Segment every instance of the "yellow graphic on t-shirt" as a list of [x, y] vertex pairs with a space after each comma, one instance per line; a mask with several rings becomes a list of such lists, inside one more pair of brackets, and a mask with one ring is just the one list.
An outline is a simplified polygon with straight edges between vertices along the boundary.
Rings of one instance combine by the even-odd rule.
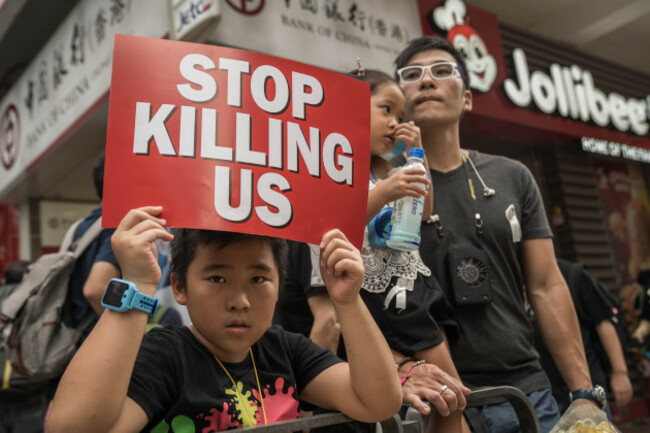
[[244, 427], [249, 427], [257, 424], [258, 422], [256, 415], [258, 412], [258, 407], [256, 402], [252, 397], [251, 391], [247, 391], [243, 394], [243, 383], [239, 381], [236, 383], [236, 387], [227, 388], [225, 391], [226, 395], [231, 395], [231, 401], [234, 405], [235, 409], [235, 414]]

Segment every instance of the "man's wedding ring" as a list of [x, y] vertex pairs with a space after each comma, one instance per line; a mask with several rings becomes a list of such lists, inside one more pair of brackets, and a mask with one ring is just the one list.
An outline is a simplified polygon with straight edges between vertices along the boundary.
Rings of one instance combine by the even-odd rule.
[[444, 386], [443, 385], [439, 391], [440, 395], [441, 394], [449, 388], [447, 387], [449, 386], [445, 385]]

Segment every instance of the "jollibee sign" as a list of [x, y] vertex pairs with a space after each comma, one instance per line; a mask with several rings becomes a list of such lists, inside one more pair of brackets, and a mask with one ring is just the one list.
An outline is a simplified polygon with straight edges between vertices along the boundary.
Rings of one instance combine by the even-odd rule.
[[169, 226], [235, 231], [275, 236], [315, 243], [331, 228], [340, 228], [356, 246], [361, 246], [365, 219], [370, 152], [369, 145], [369, 85], [328, 70], [262, 54], [222, 47], [129, 36], [116, 35], [108, 121], [103, 217], [104, 227], [116, 227], [129, 209], [146, 205], [163, 205], [163, 215]]

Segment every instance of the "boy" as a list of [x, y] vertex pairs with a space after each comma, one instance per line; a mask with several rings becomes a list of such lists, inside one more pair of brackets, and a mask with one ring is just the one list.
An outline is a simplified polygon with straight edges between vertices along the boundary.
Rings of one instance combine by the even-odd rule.
[[[147, 314], [137, 310], [118, 312], [108, 308], [65, 372], [54, 400], [48, 423], [49, 433], [79, 431], [160, 432], [175, 431], [212, 431], [295, 418], [298, 414], [298, 399], [322, 407], [340, 411], [353, 418], [374, 423], [395, 414], [401, 403], [401, 392], [390, 350], [358, 295], [363, 277], [363, 265], [359, 253], [338, 229], [327, 232], [321, 243], [321, 269], [324, 281], [337, 310], [346, 342], [349, 365], [302, 337], [270, 326], [283, 269], [284, 241], [267, 237], [198, 230], [179, 230], [172, 244], [172, 286], [177, 302], [187, 306], [193, 324], [187, 327], [155, 330], [143, 337]], [[169, 241], [174, 237], [164, 229], [165, 220], [160, 218], [162, 207], [145, 207], [129, 211], [120, 224], [111, 242], [126, 279], [145, 295], [153, 295], [160, 276], [154, 240]]]

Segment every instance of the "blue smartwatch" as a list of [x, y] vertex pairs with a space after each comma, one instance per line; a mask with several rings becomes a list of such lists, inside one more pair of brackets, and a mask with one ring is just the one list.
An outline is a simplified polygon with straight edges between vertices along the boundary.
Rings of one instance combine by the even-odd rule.
[[109, 282], [102, 298], [101, 303], [105, 308], [119, 312], [125, 312], [132, 309], [137, 309], [145, 312], [150, 315], [154, 315], [158, 308], [159, 300], [153, 297], [144, 294], [138, 291], [134, 283], [113, 277]]
[[571, 392], [570, 397], [571, 401], [579, 399], [586, 399], [591, 400], [597, 402], [601, 409], [605, 409], [607, 405], [607, 400], [606, 393], [603, 387], [597, 384], [593, 389], [579, 389]]

